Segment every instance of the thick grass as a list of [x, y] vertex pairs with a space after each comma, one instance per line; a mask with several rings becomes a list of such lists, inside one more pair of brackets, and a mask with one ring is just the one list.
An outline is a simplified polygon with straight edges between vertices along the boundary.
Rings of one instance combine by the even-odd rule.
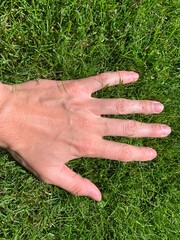
[[136, 70], [140, 75], [140, 81], [133, 85], [107, 88], [93, 95], [100, 98], [125, 97], [131, 99], [151, 99], [158, 100], [164, 103], [165, 109], [163, 113], [157, 116], [133, 115], [123, 117], [148, 122], [166, 123], [172, 127], [172, 133], [168, 138], [160, 139], [140, 139], [108, 138], [118, 141], [134, 144], [154, 147], [158, 152], [158, 157], [154, 161], [147, 163], [132, 163], [126, 164], [113, 161], [97, 159], [80, 159], [70, 163], [70, 167], [81, 174], [96, 183], [103, 193], [103, 199], [99, 204], [87, 198], [75, 197], [56, 187], [47, 185], [41, 182], [19, 165], [4, 150], [0, 152], [0, 239], [43, 239], [47, 240], [56, 239], [111, 239], [174, 240], [179, 239], [180, 220], [179, 215], [180, 206], [179, 181], [179, 137], [178, 133], [180, 124], [179, 113], [180, 53], [180, 4], [179, 0], [170, 1], [166, 0], [140, 0], [136, 1], [128, 0], [117, 1], [113, 0], [85, 1], [68, 0], [64, 1], [53, 0], [29, 1], [22, 0], [12, 1], [0, 1], [0, 77], [3, 83], [17, 83], [36, 78], [67, 79], [73, 79], [87, 76], [106, 71], [114, 71], [118, 69]]

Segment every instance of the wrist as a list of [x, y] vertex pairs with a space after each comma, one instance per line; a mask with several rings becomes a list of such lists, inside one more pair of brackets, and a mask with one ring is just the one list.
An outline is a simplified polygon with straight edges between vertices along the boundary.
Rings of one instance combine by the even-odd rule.
[[12, 94], [12, 86], [7, 84], [2, 84], [4, 83], [0, 82], [0, 115], [1, 113], [7, 105], [7, 102], [8, 104], [10, 97], [11, 99], [10, 95]]
[[4, 84], [0, 82], [0, 147], [7, 148], [6, 139], [8, 135], [8, 124], [10, 123], [9, 114], [9, 101], [11, 98], [12, 91], [11, 90], [11, 86], [6, 84]]

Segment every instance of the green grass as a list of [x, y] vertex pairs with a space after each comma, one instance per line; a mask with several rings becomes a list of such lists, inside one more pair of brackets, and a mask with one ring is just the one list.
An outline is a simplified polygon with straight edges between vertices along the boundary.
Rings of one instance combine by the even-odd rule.
[[174, 240], [179, 239], [180, 220], [179, 215], [180, 206], [179, 181], [179, 137], [178, 133], [180, 124], [179, 92], [180, 74], [180, 0], [140, 0], [136, 1], [130, 0], [117, 1], [113, 0], [85, 1], [68, 0], [14, 1], [7, 0], [0, 2], [0, 79], [5, 83], [17, 83], [36, 78], [69, 79], [84, 77], [107, 71], [114, 71], [118, 69], [136, 70], [141, 75], [138, 83], [128, 86], [107, 88], [93, 95], [100, 98], [124, 97], [132, 99], [152, 99], [162, 101], [165, 106], [164, 112], [157, 116], [132, 115], [123, 117], [148, 122], [159, 122], [170, 125], [173, 133], [167, 138], [161, 139], [135, 139], [109, 138], [118, 141], [122, 141], [132, 144], [154, 147], [158, 152], [158, 156], [154, 161], [147, 163], [131, 163], [127, 164], [98, 159], [80, 159], [70, 163], [69, 166], [82, 175], [92, 180], [103, 191], [103, 199], [100, 203], [81, 197], [75, 197], [56, 187], [44, 184], [37, 179], [14, 161], [4, 149], [0, 153], [0, 239], [42, 239], [47, 240], [66, 239], [111, 239]]

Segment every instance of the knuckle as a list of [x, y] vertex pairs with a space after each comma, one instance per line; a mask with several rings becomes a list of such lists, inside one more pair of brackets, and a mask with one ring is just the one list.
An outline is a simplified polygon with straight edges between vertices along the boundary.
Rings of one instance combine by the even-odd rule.
[[81, 196], [84, 194], [84, 179], [79, 175], [75, 173], [74, 174], [72, 177], [73, 181], [71, 181], [75, 184], [73, 184], [71, 190], [74, 195]]
[[40, 176], [41, 179], [44, 183], [49, 184], [53, 184], [53, 182], [51, 178], [47, 176], [46, 177], [42, 177]]
[[124, 129], [124, 135], [127, 136], [133, 136], [134, 135], [136, 131], [137, 123], [136, 122], [132, 120], [127, 120], [129, 121], [125, 124]]
[[158, 124], [151, 124], [152, 131], [153, 135], [157, 135], [158, 137], [158, 133], [160, 132], [160, 125]]
[[107, 78], [107, 74], [109, 73], [102, 73], [98, 75], [97, 74], [98, 79], [102, 81], [103, 81]]
[[93, 125], [91, 121], [87, 119], [84, 119], [82, 122], [82, 126], [85, 130], [92, 129], [92, 125]]
[[105, 83], [108, 75], [108, 73], [102, 73], [100, 74], [99, 74], [95, 76], [95, 80], [101, 83], [103, 88], [104, 86], [105, 88], [104, 83], [104, 81]]
[[94, 155], [95, 147], [95, 143], [91, 141], [84, 141], [77, 147], [78, 153], [78, 155], [83, 156], [88, 156], [90, 157]]
[[82, 195], [82, 190], [80, 186], [76, 185], [74, 185], [72, 189], [72, 193], [77, 196], [82, 196], [83, 194]]
[[122, 145], [122, 148], [119, 152], [118, 154], [120, 155], [118, 156], [120, 160], [121, 159], [123, 161], [132, 161], [132, 153], [129, 146], [128, 145], [124, 145], [123, 147]]
[[123, 113], [125, 112], [126, 108], [126, 101], [123, 99], [119, 99], [121, 100], [116, 100], [116, 110], [118, 114]]
[[45, 172], [40, 174], [40, 179], [47, 184], [48, 184], [56, 185], [56, 174], [50, 171], [46, 170]]
[[70, 81], [68, 86], [69, 86], [71, 92], [77, 94], [77, 93], [81, 88], [81, 84], [76, 80], [72, 80]]
[[142, 113], [146, 113], [146, 106], [145, 101], [141, 100], [139, 101], [140, 109], [141, 114]]
[[85, 155], [92, 156], [95, 148], [93, 143], [89, 143], [91, 142], [84, 144], [83, 146], [83, 150], [85, 154]]
[[81, 84], [76, 80], [67, 80], [65, 81], [56, 81], [56, 85], [57, 87], [60, 91], [60, 92], [65, 94], [68, 93], [72, 95], [72, 96], [81, 90]]

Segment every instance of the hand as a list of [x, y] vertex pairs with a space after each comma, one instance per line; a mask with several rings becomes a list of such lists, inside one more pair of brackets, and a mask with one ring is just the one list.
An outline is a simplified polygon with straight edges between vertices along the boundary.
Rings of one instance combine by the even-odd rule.
[[13, 86], [9, 85], [5, 85], [7, 99], [1, 111], [1, 127], [4, 131], [1, 135], [1, 145], [9, 151], [15, 159], [41, 179], [47, 183], [56, 185], [76, 195], [87, 196], [97, 201], [101, 201], [101, 193], [93, 183], [77, 174], [67, 167], [66, 163], [71, 160], [82, 157], [96, 157], [128, 162], [129, 161], [146, 161], [151, 160], [157, 156], [156, 151], [147, 147], [140, 147], [104, 140], [103, 136], [147, 137], [166, 137], [171, 131], [169, 127], [161, 124], [147, 124], [129, 120], [111, 119], [100, 117], [104, 114], [123, 114], [140, 113], [149, 114], [158, 113], [163, 110], [163, 104], [152, 101], [144, 101], [121, 99], [98, 99], [90, 97], [92, 93], [99, 90], [105, 86], [117, 85], [121, 81], [125, 84], [138, 80], [138, 74], [134, 72], [120, 71], [104, 73], [99, 75], [78, 80], [59, 81], [51, 80], [36, 80], [27, 82]]

